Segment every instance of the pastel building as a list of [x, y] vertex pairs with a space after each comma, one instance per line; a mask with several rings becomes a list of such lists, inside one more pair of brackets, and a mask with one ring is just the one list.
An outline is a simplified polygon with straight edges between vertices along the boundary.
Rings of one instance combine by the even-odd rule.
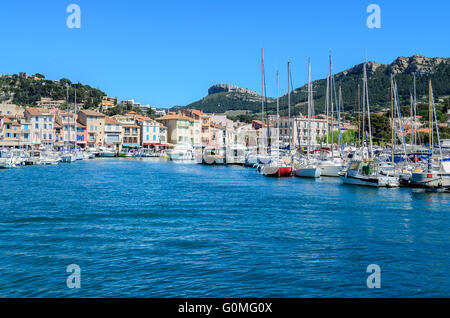
[[178, 114], [171, 113], [167, 115], [156, 119], [156, 120], [164, 125], [167, 129], [167, 142], [171, 144], [185, 143], [194, 144], [194, 124], [195, 120], [193, 118]]
[[30, 130], [32, 143], [38, 146], [41, 145], [51, 146], [54, 142], [54, 115], [49, 109], [33, 107], [30, 107], [25, 109], [24, 115], [26, 120], [30, 122], [31, 126]]
[[86, 126], [87, 134], [87, 147], [97, 147], [104, 146], [105, 138], [104, 132], [105, 120], [105, 115], [101, 113], [91, 110], [81, 110], [78, 114], [78, 120], [82, 125]]
[[145, 147], [154, 146], [160, 144], [160, 127], [159, 123], [151, 118], [145, 116], [137, 115], [135, 118], [136, 122], [141, 128], [141, 145]]
[[120, 151], [122, 142], [123, 142], [122, 127], [121, 123], [114, 118], [112, 117], [107, 116], [105, 119], [105, 146], [109, 148], [112, 148], [117, 151]]

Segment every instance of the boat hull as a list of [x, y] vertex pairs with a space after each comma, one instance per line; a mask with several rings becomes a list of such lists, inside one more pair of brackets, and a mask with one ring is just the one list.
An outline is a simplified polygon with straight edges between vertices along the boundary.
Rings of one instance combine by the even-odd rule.
[[329, 165], [325, 164], [320, 166], [321, 172], [321, 176], [330, 177], [339, 177], [339, 173], [344, 169], [344, 166], [334, 165]]
[[380, 178], [365, 177], [355, 176], [341, 175], [340, 177], [342, 181], [344, 184], [353, 185], [365, 186], [372, 187], [397, 187], [399, 186], [399, 182], [393, 178], [386, 177]]
[[299, 177], [308, 178], [319, 178], [321, 175], [321, 169], [319, 168], [300, 168], [295, 171], [295, 176]]
[[262, 171], [263, 175], [269, 177], [290, 177], [292, 174], [292, 167], [263, 167], [261, 171]]

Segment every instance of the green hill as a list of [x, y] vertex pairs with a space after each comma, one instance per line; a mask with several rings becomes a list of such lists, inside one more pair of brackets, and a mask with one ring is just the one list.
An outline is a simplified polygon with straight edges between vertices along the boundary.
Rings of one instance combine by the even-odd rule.
[[[106, 95], [105, 93], [88, 85], [84, 85], [80, 83], [73, 84], [67, 79], [62, 79], [58, 81], [46, 80], [44, 76], [40, 74], [36, 74], [32, 76], [22, 73], [11, 75], [4, 75], [0, 77], [0, 102], [9, 102], [23, 106], [33, 106], [42, 98], [51, 98], [55, 100], [66, 100], [66, 84], [77, 89], [77, 103], [83, 103], [85, 108], [96, 108], [101, 102], [102, 96]], [[74, 89], [69, 89], [69, 102], [74, 103]]]

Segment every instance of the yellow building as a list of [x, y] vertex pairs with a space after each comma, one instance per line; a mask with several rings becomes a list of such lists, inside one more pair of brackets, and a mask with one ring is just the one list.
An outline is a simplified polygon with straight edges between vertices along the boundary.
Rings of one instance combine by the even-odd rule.
[[164, 125], [167, 129], [167, 142], [171, 144], [186, 143], [195, 145], [195, 135], [194, 133], [195, 121], [193, 118], [179, 114], [171, 113], [167, 115], [156, 119], [156, 120]]
[[105, 125], [105, 115], [101, 113], [91, 110], [81, 110], [78, 114], [78, 121], [86, 127], [87, 133], [87, 147], [97, 147], [104, 146], [105, 142], [105, 137], [104, 133]]

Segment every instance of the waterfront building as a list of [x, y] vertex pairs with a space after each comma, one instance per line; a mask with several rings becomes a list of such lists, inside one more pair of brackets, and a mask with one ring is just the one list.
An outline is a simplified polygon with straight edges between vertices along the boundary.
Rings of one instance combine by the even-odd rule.
[[90, 110], [81, 110], [78, 114], [78, 121], [86, 127], [87, 133], [87, 147], [99, 147], [104, 146], [104, 141], [105, 141], [104, 137], [105, 115], [96, 111]]
[[2, 102], [1, 104], [0, 102], [0, 115], [18, 115], [23, 116], [24, 114], [24, 109], [18, 105], [6, 103]]
[[85, 149], [87, 145], [87, 140], [88, 138], [86, 126], [77, 121], [76, 128], [77, 126], [77, 146], [82, 148]]
[[167, 127], [160, 123], [159, 124], [159, 133], [160, 143], [165, 146], [167, 146], [166, 143], [168, 142], [167, 135]]
[[31, 135], [31, 123], [27, 121], [24, 117], [20, 117], [19, 121], [21, 125], [20, 132], [20, 140], [19, 142], [20, 146], [31, 146], [32, 142]]
[[2, 133], [0, 137], [0, 146], [8, 146], [12, 147], [19, 146], [21, 133], [21, 128], [20, 119], [15, 116], [10, 115], [8, 116], [3, 116], [1, 121], [2, 127]]
[[141, 145], [145, 147], [155, 146], [161, 143], [160, 138], [160, 127], [159, 123], [151, 118], [145, 116], [137, 115], [135, 118], [136, 122], [141, 128]]
[[180, 114], [170, 113], [168, 115], [155, 119], [164, 125], [167, 129], [167, 139], [169, 144], [187, 143], [194, 144], [194, 124], [195, 120], [191, 117], [185, 116]]
[[226, 127], [213, 123], [211, 123], [210, 126], [211, 132], [211, 136], [210, 141], [207, 146], [217, 147], [219, 148], [227, 146], [227, 134]]
[[54, 115], [49, 109], [33, 107], [30, 107], [25, 109], [24, 115], [26, 120], [30, 122], [31, 126], [31, 139], [33, 144], [37, 146], [52, 146], [54, 142]]
[[107, 116], [105, 119], [105, 146], [112, 148], [116, 151], [121, 151], [121, 145], [123, 141], [122, 128], [122, 127], [121, 123], [114, 118], [112, 117]]
[[54, 135], [55, 137], [54, 142], [54, 146], [57, 147], [63, 147], [64, 145], [64, 140], [62, 130], [62, 126], [55, 119], [54, 128]]
[[[55, 126], [57, 123], [60, 127], [59, 138], [55, 138], [60, 144], [72, 147], [76, 146], [77, 133], [76, 132], [76, 120], [77, 122], [76, 116], [74, 113], [58, 110], [55, 117]], [[55, 129], [56, 132], [56, 126]]]
[[141, 133], [141, 127], [138, 125], [134, 123], [130, 124], [121, 124], [122, 128], [123, 140], [122, 147], [127, 148], [139, 148], [141, 143], [140, 137]]
[[[300, 147], [305, 147], [308, 143], [308, 119], [302, 116], [294, 118], [295, 117], [291, 117], [290, 121], [290, 125], [291, 129], [289, 129], [289, 117], [280, 117], [280, 141], [283, 145], [287, 146], [290, 142], [292, 147], [298, 147], [300, 142]], [[318, 145], [318, 138], [326, 137], [327, 129], [327, 123], [326, 119], [313, 118], [311, 121], [311, 145]], [[274, 127], [278, 129], [278, 121], [274, 121]]]

